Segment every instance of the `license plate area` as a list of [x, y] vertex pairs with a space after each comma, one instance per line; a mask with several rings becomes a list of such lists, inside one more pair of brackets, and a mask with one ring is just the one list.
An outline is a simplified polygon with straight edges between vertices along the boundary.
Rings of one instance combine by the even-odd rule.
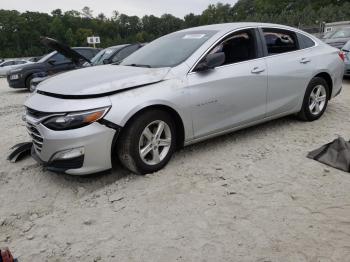
[[19, 76], [17, 75], [10, 75], [10, 80], [18, 80], [19, 78]]

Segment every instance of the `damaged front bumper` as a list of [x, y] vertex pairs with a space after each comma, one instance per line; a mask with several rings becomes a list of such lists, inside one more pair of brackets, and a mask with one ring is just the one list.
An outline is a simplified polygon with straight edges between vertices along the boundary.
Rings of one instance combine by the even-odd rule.
[[61, 131], [56, 131], [49, 129], [29, 116], [25, 118], [27, 130], [33, 140], [32, 157], [40, 163], [44, 165], [47, 169], [54, 172], [63, 173], [74, 175], [83, 175], [97, 173], [107, 171], [112, 168], [112, 164], [111, 159], [112, 149], [115, 139], [119, 132], [119, 128], [113, 124], [113, 128], [103, 123], [96, 122], [84, 127], [76, 129]]

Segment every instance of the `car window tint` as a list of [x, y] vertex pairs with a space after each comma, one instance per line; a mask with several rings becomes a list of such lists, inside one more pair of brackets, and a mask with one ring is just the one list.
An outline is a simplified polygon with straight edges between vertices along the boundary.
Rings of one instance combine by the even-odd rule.
[[16, 65], [25, 64], [27, 62], [23, 61], [16, 61]]
[[283, 53], [295, 51], [299, 49], [296, 33], [291, 31], [279, 29], [274, 29], [264, 28], [263, 31], [267, 47], [268, 55], [280, 54]]
[[55, 60], [55, 64], [59, 64], [68, 63], [72, 61], [63, 55], [59, 53], [55, 54], [50, 60]]
[[89, 49], [76, 49], [78, 50], [74, 50], [76, 51], [80, 54], [86, 58], [90, 60], [91, 59], [94, 57], [94, 53]]
[[236, 32], [226, 38], [212, 49], [209, 53], [214, 53], [225, 52], [225, 61], [223, 65], [233, 64], [234, 63], [241, 62], [257, 58], [257, 46], [256, 41], [253, 30], [245, 30]]
[[14, 62], [12, 61], [7, 61], [9, 62], [5, 62], [3, 65], [4, 67], [7, 66], [14, 65]]
[[299, 42], [300, 49], [304, 49], [309, 48], [315, 46], [315, 42], [311, 39], [308, 37], [302, 34], [298, 34]]
[[139, 45], [134, 45], [126, 47], [117, 53], [112, 59], [112, 63], [119, 62], [121, 61], [133, 53], [137, 50], [139, 49]]

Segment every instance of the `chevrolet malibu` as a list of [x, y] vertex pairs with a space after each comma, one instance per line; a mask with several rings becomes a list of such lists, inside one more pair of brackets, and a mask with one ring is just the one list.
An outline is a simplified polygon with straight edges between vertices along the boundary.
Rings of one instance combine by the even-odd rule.
[[329, 100], [341, 92], [344, 69], [344, 54], [303, 31], [282, 25], [253, 23], [233, 23], [199, 27], [176, 32], [162, 37], [143, 47], [127, 58], [119, 65], [108, 65], [83, 69], [62, 74], [48, 80], [39, 85], [36, 91], [25, 103], [26, 109], [25, 121], [30, 135], [33, 141], [32, 156], [49, 170], [76, 175], [82, 175], [106, 171], [112, 169], [112, 159], [116, 156], [127, 169], [138, 174], [145, 174], [157, 171], [166, 165], [177, 148], [287, 115], [296, 114], [304, 121], [313, 121], [319, 119], [325, 111]]

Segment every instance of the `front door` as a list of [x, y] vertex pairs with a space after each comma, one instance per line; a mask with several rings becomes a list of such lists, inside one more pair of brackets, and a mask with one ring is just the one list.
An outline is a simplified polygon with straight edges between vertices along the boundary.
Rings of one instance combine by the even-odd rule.
[[217, 68], [203, 72], [196, 72], [196, 70], [188, 75], [188, 85], [192, 107], [192, 112], [194, 135], [197, 138], [219, 132], [257, 120], [265, 117], [266, 111], [267, 77], [267, 72], [264, 58], [260, 58], [259, 52], [257, 47], [258, 43], [254, 29], [249, 29], [236, 32], [228, 36], [208, 53], [219, 52], [224, 52], [226, 57], [225, 63]]

